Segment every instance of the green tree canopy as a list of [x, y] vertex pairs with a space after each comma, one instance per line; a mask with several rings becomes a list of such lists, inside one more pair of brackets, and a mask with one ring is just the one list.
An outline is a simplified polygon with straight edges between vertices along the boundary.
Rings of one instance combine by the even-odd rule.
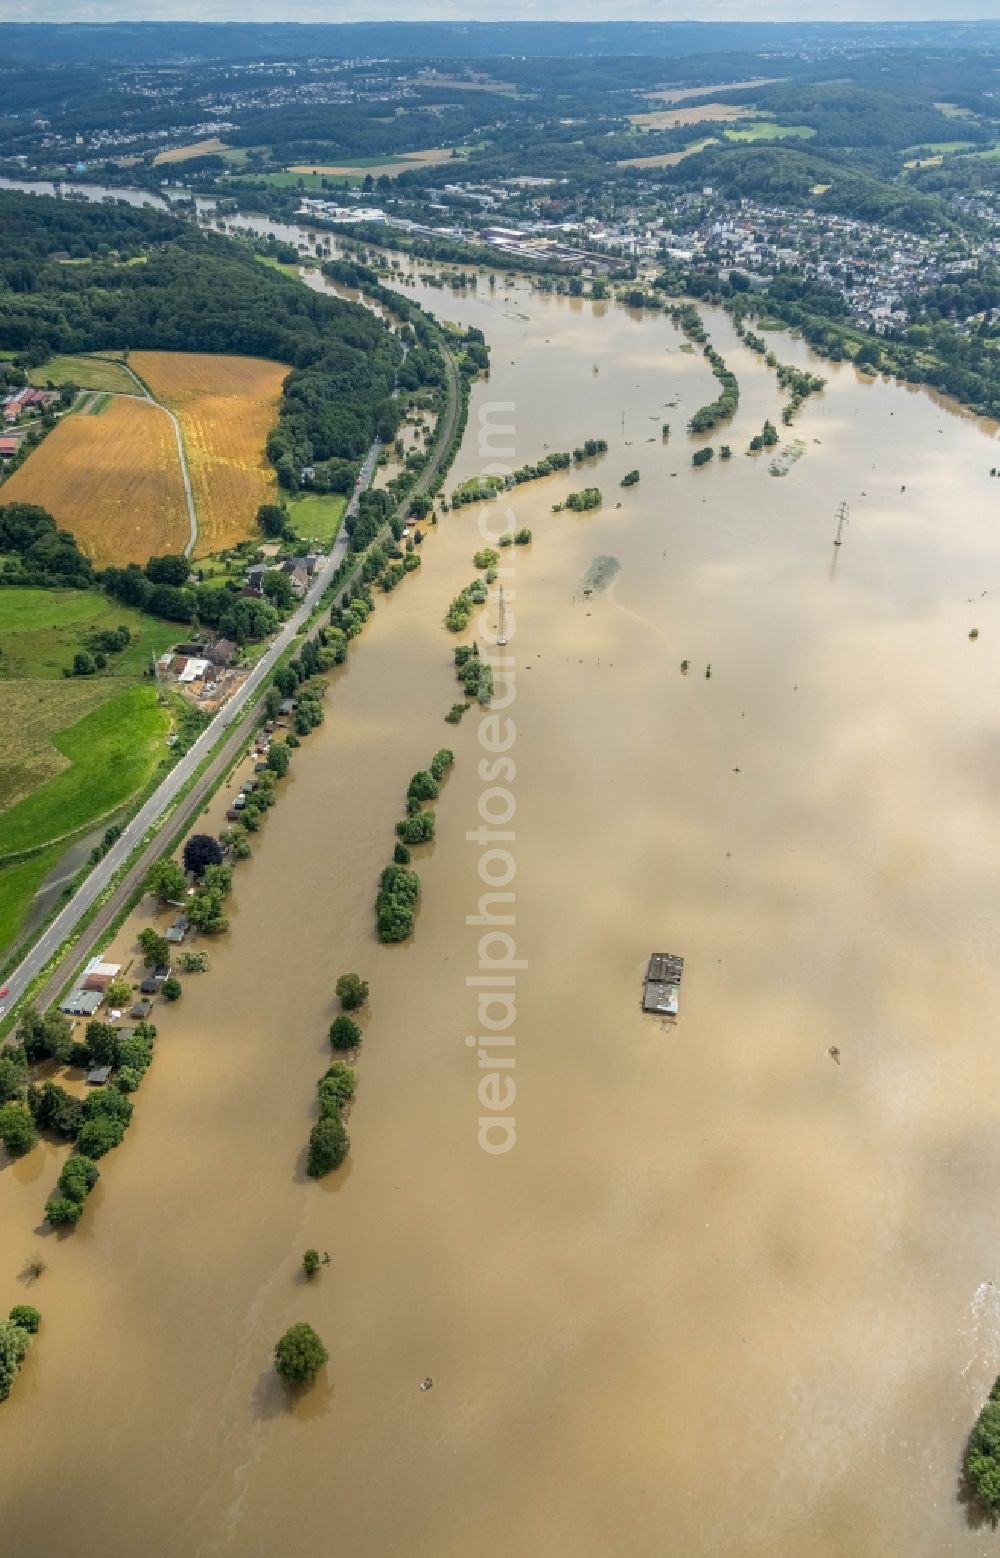
[[356, 973], [344, 973], [338, 977], [335, 988], [337, 994], [345, 1011], [354, 1010], [364, 1005], [368, 1001], [369, 989], [368, 983]]
[[146, 878], [146, 890], [163, 902], [177, 902], [182, 901], [186, 891], [186, 880], [184, 872], [178, 863], [168, 856], [163, 856], [152, 864]]
[[275, 1369], [284, 1381], [291, 1384], [308, 1384], [313, 1382], [321, 1369], [328, 1360], [328, 1353], [322, 1341], [314, 1329], [306, 1322], [298, 1322], [288, 1329], [275, 1346]]

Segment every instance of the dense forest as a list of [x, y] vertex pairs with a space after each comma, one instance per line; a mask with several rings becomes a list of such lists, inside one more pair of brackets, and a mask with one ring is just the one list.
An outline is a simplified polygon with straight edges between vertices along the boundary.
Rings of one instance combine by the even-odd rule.
[[[900, 150], [925, 143], [953, 139], [956, 124], [929, 103], [918, 102], [883, 84], [878, 91], [845, 82], [782, 82], [751, 91], [721, 93], [721, 101], [752, 104], [783, 123], [810, 126], [816, 133], [811, 145], [818, 149], [888, 147]], [[990, 138], [985, 130], [975, 125], [963, 128], [963, 137], [987, 143]]]
[[823, 209], [854, 218], [881, 222], [915, 231], [950, 225], [952, 220], [940, 201], [905, 185], [891, 184], [845, 162], [835, 161], [812, 152], [773, 143], [707, 147], [664, 171], [664, 182], [676, 189], [699, 190], [708, 184], [733, 201], [743, 197], [798, 205], [812, 203], [815, 185], [827, 185], [823, 198]]
[[[0, 191], [0, 342], [27, 366], [39, 365], [55, 353], [133, 348], [230, 353], [263, 356], [290, 365], [276, 427], [267, 450], [285, 487], [295, 489], [302, 466], [331, 459], [359, 461], [375, 435], [393, 436], [398, 413], [391, 397], [402, 348], [383, 322], [364, 307], [312, 291], [258, 261], [236, 240], [201, 231], [166, 214], [120, 206], [111, 208]], [[143, 264], [126, 264], [108, 254], [109, 217], [121, 219], [124, 237], [118, 253], [142, 251]], [[87, 264], [65, 265], [44, 256], [73, 247], [92, 256]]]

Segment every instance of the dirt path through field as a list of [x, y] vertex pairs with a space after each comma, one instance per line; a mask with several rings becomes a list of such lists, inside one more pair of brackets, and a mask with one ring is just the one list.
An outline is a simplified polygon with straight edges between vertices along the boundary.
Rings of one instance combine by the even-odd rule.
[[135, 382], [140, 392], [140, 396], [160, 408], [169, 418], [173, 426], [189, 520], [189, 538], [183, 554], [186, 558], [191, 556], [197, 541], [198, 533], [197, 515], [188, 465], [179, 421], [176, 414], [155, 397], [150, 389], [134, 371], [126, 364], [122, 362], [121, 367]]

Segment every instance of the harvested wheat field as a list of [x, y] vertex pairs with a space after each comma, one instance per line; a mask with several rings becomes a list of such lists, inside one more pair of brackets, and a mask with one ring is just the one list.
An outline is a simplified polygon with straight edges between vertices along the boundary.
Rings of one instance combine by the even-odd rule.
[[137, 398], [113, 397], [94, 415], [82, 411], [63, 418], [20, 468], [3, 484], [4, 501], [35, 503], [49, 510], [60, 525], [71, 531], [85, 554], [100, 566], [146, 561], [152, 554], [183, 551], [190, 531], [175, 437], [171, 422], [161, 409]]
[[714, 102], [708, 102], [693, 106], [634, 114], [629, 116], [631, 123], [638, 128], [646, 130], [661, 130], [706, 121], [731, 121], [754, 116], [755, 110], [743, 106]]
[[276, 476], [264, 453], [267, 436], [276, 423], [282, 383], [289, 370], [288, 366], [258, 358], [195, 353], [135, 351], [130, 354], [130, 364], [160, 400], [178, 414], [181, 425], [198, 518], [198, 540], [194, 555], [205, 556], [237, 543], [254, 533], [257, 508], [263, 503], [276, 500]]
[[687, 157], [699, 152], [708, 146], [718, 144], [715, 137], [707, 137], [693, 143], [682, 150], [676, 152], [645, 156], [639, 156], [619, 161], [616, 165], [620, 167], [667, 167], [676, 166]]
[[412, 168], [442, 164], [452, 160], [452, 147], [443, 147], [423, 150], [388, 158], [382, 163], [368, 161], [356, 162], [348, 161], [338, 164], [304, 163], [291, 165], [287, 172], [298, 175], [310, 174], [324, 176], [370, 176], [374, 178], [385, 176], [393, 178]]
[[724, 91], [749, 90], [772, 84], [783, 78], [755, 78], [740, 81], [718, 82], [711, 85], [695, 86], [679, 86], [654, 90], [644, 93], [646, 97], [667, 102], [683, 101]]
[[228, 149], [226, 143], [217, 137], [212, 137], [201, 141], [159, 151], [153, 159], [155, 165], [178, 163], [203, 155], [214, 154]]

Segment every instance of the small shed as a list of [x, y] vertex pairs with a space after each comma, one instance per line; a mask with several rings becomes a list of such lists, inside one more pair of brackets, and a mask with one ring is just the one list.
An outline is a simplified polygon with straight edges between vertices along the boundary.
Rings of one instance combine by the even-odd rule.
[[94, 1086], [102, 1086], [106, 1084], [111, 1076], [112, 1068], [109, 1064], [92, 1068], [87, 1074], [86, 1079], [87, 1085]]
[[142, 999], [133, 1004], [129, 1011], [129, 1016], [138, 1021], [145, 1021], [148, 1017], [152, 1009], [152, 1003], [148, 1000]]
[[171, 969], [171, 965], [159, 965], [153, 971], [152, 977], [155, 984], [160, 984], [170, 977]]
[[157, 980], [151, 976], [143, 979], [140, 985], [140, 994], [144, 996], [152, 996], [157, 994], [159, 990], [159, 986]]
[[165, 938], [169, 943], [176, 944], [182, 943], [189, 928], [189, 921], [187, 916], [181, 915], [168, 927], [165, 933]]
[[294, 713], [297, 707], [297, 700], [290, 698], [286, 698], [279, 704], [279, 714], [287, 717]]

